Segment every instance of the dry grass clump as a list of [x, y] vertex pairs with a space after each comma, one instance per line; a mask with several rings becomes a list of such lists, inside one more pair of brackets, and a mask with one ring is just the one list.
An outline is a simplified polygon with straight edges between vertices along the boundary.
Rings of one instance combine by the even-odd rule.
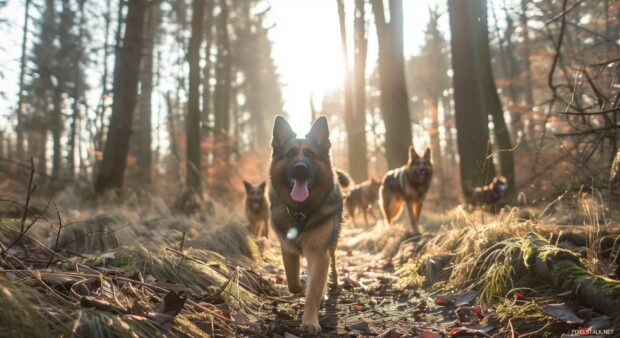
[[358, 234], [351, 238], [342, 240], [343, 245], [360, 250], [367, 251], [379, 254], [381, 257], [386, 258], [394, 256], [398, 251], [401, 244], [411, 238], [412, 235], [406, 225], [399, 223], [390, 226], [383, 222], [378, 222], [375, 226], [369, 229], [365, 229]]
[[83, 337], [102, 338], [114, 337], [115, 338], [129, 337], [133, 338], [146, 337], [162, 338], [165, 337], [180, 337], [174, 332], [167, 332], [161, 327], [155, 323], [143, 317], [132, 315], [119, 315], [92, 309], [86, 309], [79, 312], [76, 324], [75, 333], [79, 336]]
[[[52, 332], [58, 333], [58, 330], [54, 328], [43, 313], [45, 305], [42, 301], [42, 295], [35, 289], [27, 287], [21, 287], [5, 279], [0, 277], [0, 328], [2, 328], [0, 335], [2, 337], [31, 338], [48, 336]], [[48, 310], [54, 308], [50, 306]]]
[[518, 209], [503, 210], [488, 223], [482, 224], [476, 222], [468, 215], [463, 213], [453, 222], [451, 226], [442, 228], [432, 240], [426, 245], [426, 251], [435, 254], [453, 254], [453, 267], [450, 279], [450, 285], [455, 287], [470, 284], [474, 270], [479, 262], [479, 257], [488, 249], [509, 238], [523, 236], [530, 232], [541, 229], [542, 225], [528, 220], [523, 221], [518, 219]]

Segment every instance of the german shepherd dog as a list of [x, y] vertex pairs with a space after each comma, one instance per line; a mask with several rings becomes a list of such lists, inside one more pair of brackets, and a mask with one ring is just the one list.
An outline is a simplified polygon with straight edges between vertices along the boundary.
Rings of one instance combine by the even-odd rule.
[[262, 236], [269, 237], [269, 206], [267, 201], [267, 197], [265, 192], [266, 182], [263, 182], [256, 186], [246, 181], [243, 181], [246, 193], [245, 202], [245, 212], [249, 225], [249, 231], [257, 237]]
[[386, 222], [391, 225], [394, 220], [400, 215], [404, 206], [406, 205], [410, 220], [413, 232], [418, 235], [419, 231], [418, 224], [420, 217], [421, 211], [424, 200], [429, 190], [433, 172], [430, 148], [427, 148], [422, 158], [417, 154], [413, 146], [410, 146], [408, 162], [404, 166], [387, 172], [383, 178], [380, 193], [382, 200], [382, 209]]
[[272, 147], [273, 151], [270, 169], [271, 187], [269, 194], [271, 205], [272, 226], [280, 241], [288, 288], [291, 293], [302, 293], [302, 287], [300, 281], [300, 256], [305, 256], [308, 264], [308, 281], [306, 287], [306, 301], [301, 326], [303, 331], [313, 334], [320, 332], [319, 318], [318, 313], [326, 284], [331, 261], [331, 283], [337, 287], [338, 280], [335, 257], [335, 251], [343, 216], [343, 198], [331, 160], [329, 134], [327, 120], [323, 115], [315, 121], [305, 138], [297, 138], [287, 121], [282, 116], [277, 116], [274, 125]]
[[508, 187], [507, 181], [505, 177], [501, 176], [496, 176], [490, 184], [480, 187], [476, 187], [468, 192], [469, 197], [468, 200], [468, 204], [471, 206], [487, 206], [494, 205], [500, 201], [506, 194]]
[[379, 191], [381, 184], [378, 180], [372, 178], [352, 187], [345, 198], [345, 205], [348, 213], [354, 226], [356, 226], [355, 219], [356, 210], [362, 210], [365, 222], [368, 226], [368, 212], [370, 211], [376, 222], [377, 219], [373, 211], [373, 207], [379, 198]]

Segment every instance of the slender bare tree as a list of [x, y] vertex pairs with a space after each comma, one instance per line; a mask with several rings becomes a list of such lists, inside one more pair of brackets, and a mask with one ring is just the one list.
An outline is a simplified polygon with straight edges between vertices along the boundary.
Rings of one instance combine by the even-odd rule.
[[99, 195], [111, 188], [122, 188], [124, 175], [127, 163], [127, 157], [132, 128], [133, 116], [137, 100], [140, 65], [142, 53], [144, 22], [147, 6], [147, 0], [133, 0], [128, 2], [127, 21], [122, 45], [119, 50], [116, 62], [115, 71], [112, 112], [101, 166], [95, 182], [95, 190]]

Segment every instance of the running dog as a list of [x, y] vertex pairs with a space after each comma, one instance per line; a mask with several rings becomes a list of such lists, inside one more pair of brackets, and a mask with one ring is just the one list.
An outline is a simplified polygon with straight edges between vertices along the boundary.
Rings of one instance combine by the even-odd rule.
[[365, 223], [368, 225], [368, 212], [370, 211], [376, 223], [376, 217], [372, 209], [379, 198], [379, 191], [381, 183], [373, 178], [354, 186], [350, 189], [345, 199], [345, 205], [354, 227], [356, 226], [355, 219], [355, 215], [358, 210], [362, 210]]
[[256, 186], [246, 181], [243, 181], [246, 193], [245, 204], [245, 212], [249, 225], [249, 231], [257, 237], [262, 236], [269, 237], [269, 206], [267, 200], [266, 193], [265, 195], [266, 182], [263, 182]]
[[480, 187], [476, 187], [468, 191], [468, 196], [467, 201], [470, 206], [488, 206], [497, 204], [507, 193], [508, 185], [506, 178], [502, 176], [496, 176], [490, 184]]
[[413, 146], [410, 146], [408, 162], [402, 167], [389, 171], [383, 178], [380, 193], [382, 200], [382, 209], [386, 222], [391, 225], [394, 220], [399, 216], [405, 205], [408, 212], [413, 232], [417, 234], [420, 232], [418, 227], [422, 206], [430, 187], [433, 171], [430, 148], [427, 148], [422, 158], [417, 154]]
[[290, 293], [302, 293], [302, 287], [300, 281], [300, 257], [305, 255], [308, 265], [308, 281], [306, 287], [306, 301], [301, 326], [303, 331], [313, 334], [320, 332], [319, 311], [331, 264], [331, 282], [336, 287], [338, 282], [335, 255], [335, 251], [343, 216], [343, 198], [331, 160], [330, 149], [329, 131], [326, 118], [322, 116], [315, 121], [305, 138], [297, 138], [286, 119], [278, 115], [274, 123], [272, 146], [272, 158], [269, 171], [271, 182], [270, 193], [272, 226], [279, 239], [288, 287]]

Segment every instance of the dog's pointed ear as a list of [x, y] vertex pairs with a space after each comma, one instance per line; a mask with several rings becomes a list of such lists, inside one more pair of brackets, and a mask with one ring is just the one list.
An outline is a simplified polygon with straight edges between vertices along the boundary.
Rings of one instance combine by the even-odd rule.
[[280, 115], [277, 115], [274, 124], [273, 133], [273, 137], [271, 145], [274, 150], [276, 150], [283, 146], [287, 141], [296, 137], [296, 135], [293, 131], [290, 125], [286, 119]]
[[249, 193], [252, 189], [252, 185], [247, 181], [244, 180], [243, 182], [245, 190]]
[[423, 156], [426, 161], [430, 161], [431, 159], [431, 151], [430, 147], [427, 147]]
[[264, 181], [260, 183], [259, 186], [259, 190], [264, 192], [265, 190], [266, 185], [266, 181]]
[[331, 145], [329, 139], [329, 130], [327, 122], [327, 118], [325, 116], [321, 116], [316, 119], [306, 137], [308, 139], [312, 141], [322, 148], [325, 149], [329, 149]]
[[409, 149], [409, 163], [413, 163], [415, 160], [419, 158], [419, 156], [415, 150], [412, 144], [411, 146], [410, 144]]

